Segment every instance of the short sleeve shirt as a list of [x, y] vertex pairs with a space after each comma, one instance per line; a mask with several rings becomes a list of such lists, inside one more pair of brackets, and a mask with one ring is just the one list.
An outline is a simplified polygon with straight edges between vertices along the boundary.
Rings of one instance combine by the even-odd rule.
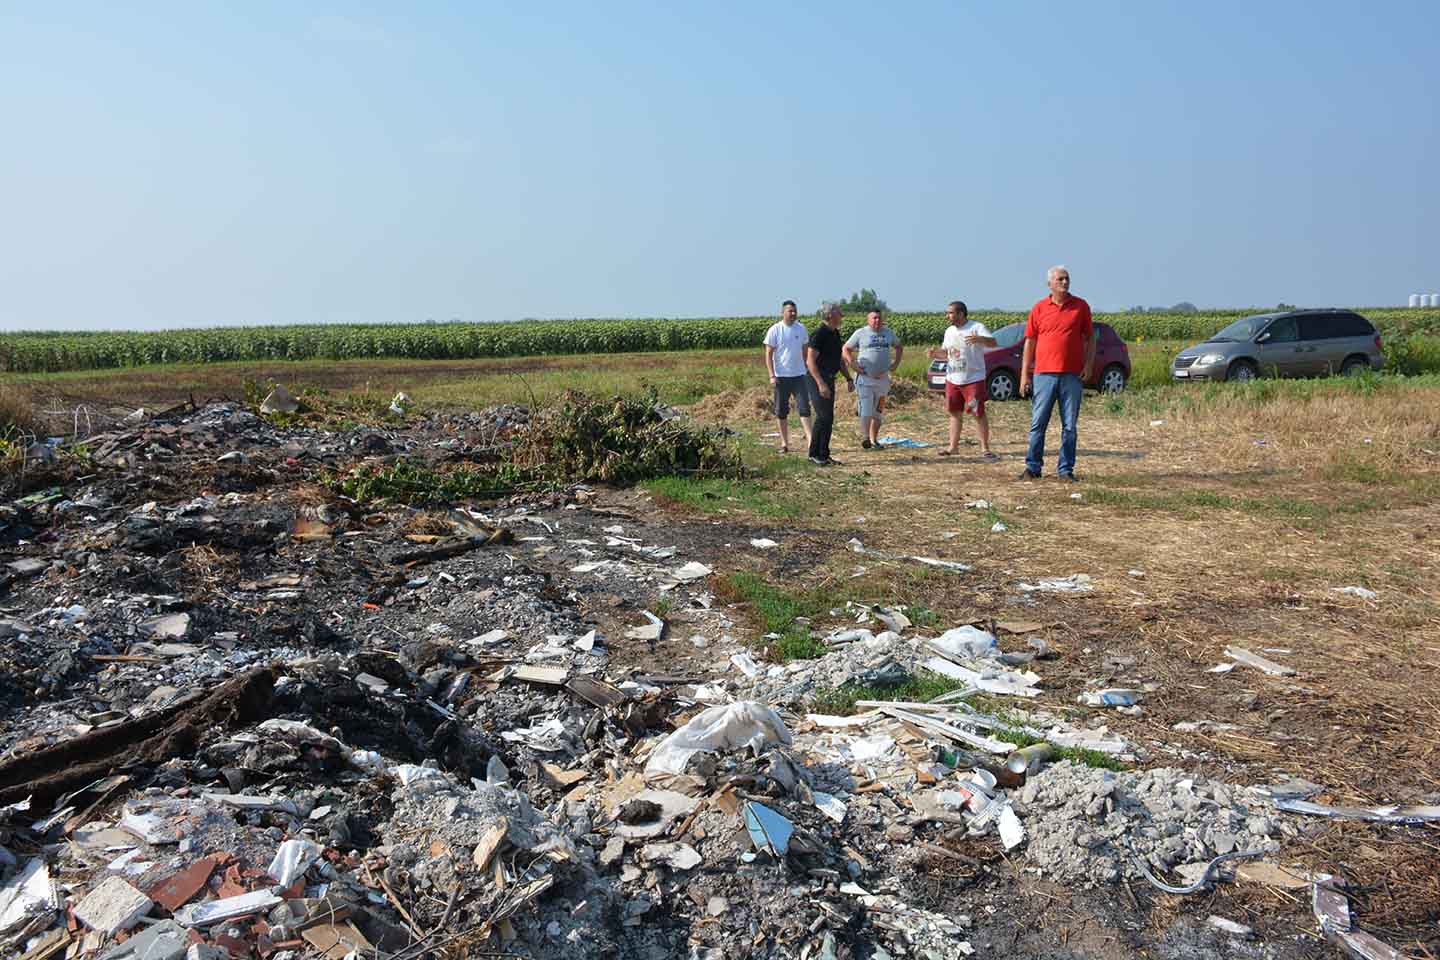
[[839, 332], [823, 322], [811, 335], [809, 341], [809, 348], [816, 353], [816, 366], [823, 377], [834, 378], [843, 368], [842, 346]]
[[963, 339], [971, 334], [987, 338], [993, 336], [988, 328], [977, 321], [970, 320], [961, 326], [950, 325], [946, 330], [941, 346], [947, 353], [947, 381], [959, 385], [980, 381], [986, 378], [984, 354], [987, 348], [979, 344], [966, 344]]
[[1037, 302], [1030, 311], [1025, 330], [1025, 338], [1035, 340], [1035, 373], [1083, 373], [1087, 346], [1094, 330], [1090, 307], [1085, 300], [1072, 296], [1058, 306], [1048, 297]]
[[892, 349], [900, 344], [900, 340], [890, 327], [884, 326], [877, 331], [871, 330], [868, 324], [855, 330], [845, 344], [848, 348], [858, 351], [857, 358], [863, 371], [856, 382], [861, 386], [871, 383], [888, 382], [892, 356]]
[[776, 377], [793, 377], [806, 375], [805, 349], [809, 336], [803, 323], [797, 320], [788, 326], [782, 321], [778, 321], [769, 328], [764, 341], [765, 345], [774, 349], [774, 369]]

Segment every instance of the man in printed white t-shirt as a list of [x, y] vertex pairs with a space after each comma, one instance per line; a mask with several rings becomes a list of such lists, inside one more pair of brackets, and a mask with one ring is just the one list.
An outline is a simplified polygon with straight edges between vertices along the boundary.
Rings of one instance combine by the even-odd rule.
[[861, 433], [861, 445], [863, 449], [884, 449], [879, 440], [886, 398], [890, 392], [891, 376], [899, 366], [903, 355], [903, 347], [897, 335], [886, 324], [882, 310], [872, 310], [868, 312], [866, 325], [854, 331], [843, 347], [842, 353], [848, 365], [857, 372], [857, 404]]
[[779, 423], [780, 442], [779, 452], [789, 453], [789, 434], [788, 417], [792, 396], [804, 430], [807, 447], [811, 438], [811, 415], [805, 354], [809, 336], [804, 324], [797, 321], [797, 306], [793, 300], [785, 300], [782, 305], [782, 319], [770, 327], [765, 336], [765, 360], [773, 391], [774, 411]]
[[968, 318], [968, 307], [958, 299], [947, 306], [948, 325], [940, 348], [930, 350], [929, 358], [947, 361], [946, 392], [947, 411], [949, 416], [949, 447], [940, 452], [940, 456], [956, 456], [958, 452], [964, 414], [969, 413], [976, 417], [983, 457], [987, 460], [999, 459], [990, 449], [988, 423], [985, 411], [986, 381], [984, 350], [996, 347], [998, 343], [986, 326]]

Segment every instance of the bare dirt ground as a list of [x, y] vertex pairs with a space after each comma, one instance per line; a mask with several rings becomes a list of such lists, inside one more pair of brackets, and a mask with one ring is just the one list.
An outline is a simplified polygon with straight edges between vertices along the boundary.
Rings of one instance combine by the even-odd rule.
[[[1038, 622], [1054, 656], [1038, 664], [1045, 707], [1083, 724], [1097, 719], [1142, 749], [1142, 767], [1167, 766], [1236, 785], [1269, 784], [1288, 774], [1322, 786], [1321, 802], [1360, 805], [1440, 802], [1440, 587], [1440, 390], [1382, 390], [1363, 395], [1336, 389], [1196, 401], [1182, 394], [1086, 400], [1080, 428], [1079, 484], [1020, 481], [1028, 404], [990, 405], [997, 463], [983, 462], [972, 444], [950, 461], [936, 457], [939, 446], [861, 451], [849, 418], [836, 424], [835, 467], [819, 469], [764, 458], [759, 503], [715, 493], [701, 508], [634, 490], [601, 491], [575, 511], [542, 504], [536, 515], [592, 539], [615, 523], [649, 543], [674, 543], [721, 576], [753, 571], [778, 588], [923, 608], [939, 625], [1021, 619]], [[88, 545], [95, 594], [182, 595], [208, 627], [240, 629], [244, 645], [310, 647], [329, 631], [359, 637], [354, 610], [370, 602], [381, 634], [419, 631], [430, 596], [375, 574], [380, 559], [318, 544], [270, 546], [275, 533], [325, 509], [394, 542], [424, 530], [407, 511], [345, 508], [315, 482], [315, 466], [338, 467], [364, 455], [343, 433], [317, 454], [313, 438], [296, 435], [247, 466], [213, 464], [226, 445], [184, 455], [186, 471], [168, 469], [164, 458], [126, 470], [96, 470], [113, 506], [135, 511], [148, 499], [175, 505], [198, 495], [260, 494], [242, 520], [225, 520], [223, 535], [173, 551], [159, 569]], [[968, 862], [936, 856], [907, 860], [900, 875], [905, 899], [938, 914], [969, 917], [968, 938], [979, 956], [1094, 957], [1327, 956], [1333, 949], [1318, 935], [1307, 890], [1228, 882], [1184, 898], [1129, 881], [1091, 889], [1063, 887], [1029, 872], [1023, 849], [1006, 856], [992, 836], [952, 842]], [[1440, 830], [1307, 818], [1281, 852], [1286, 864], [1344, 877], [1359, 924], [1408, 956], [1440, 956]], [[571, 553], [559, 549], [527, 558], [525, 569], [543, 579], [544, 622], [593, 624], [610, 639], [608, 675], [716, 676], [716, 657], [687, 639], [712, 625], [703, 607], [680, 605], [668, 612], [669, 631], [657, 645], [623, 639], [639, 613], [663, 599], [654, 584], [577, 578]], [[39, 718], [119, 668], [79, 658], [54, 688], [13, 685], [5, 698], [5, 748], [55, 740]], [[64, 390], [66, 403], [85, 397], [162, 406], [189, 396], [192, 387], [101, 379]], [[697, 404], [694, 415], [765, 439], [762, 391], [741, 391]], [[935, 443], [943, 438], [945, 415], [934, 397], [916, 396], [893, 407], [884, 432]], [[235, 590], [279, 555], [279, 568], [316, 571], [301, 607]], [[52, 570], [38, 581], [8, 583], [7, 615], [20, 618], [60, 596], [66, 575]], [[425, 741], [457, 737], [409, 715], [370, 739], [422, 758]], [[1146, 690], [1138, 716], [1081, 706], [1076, 697], [1096, 684]], [[1293, 676], [1271, 676], [1246, 666], [1215, 674], [1232, 644], [1293, 667]], [[387, 450], [419, 452], [462, 429], [385, 429]], [[1024, 593], [1017, 584], [1084, 573], [1094, 586], [1084, 594]], [[72, 520], [45, 534], [5, 542], [6, 561], [43, 554]], [[26, 478], [11, 499], [54, 480], [69, 492], [97, 481], [79, 469]], [[445, 566], [477, 590], [504, 591], [504, 571]], [[742, 641], [760, 641], [757, 611], [734, 603], [725, 609]], [[1210, 914], [1254, 926], [1256, 940], [1235, 940], [1206, 926]], [[761, 924], [738, 934], [759, 955], [784, 955]], [[677, 942], [620, 940], [619, 955], [661, 954]], [[893, 558], [912, 554], [968, 564], [960, 573]], [[848, 936], [840, 937], [839, 956], [875, 956]], [[336, 367], [334, 384], [353, 384], [368, 371]], [[772, 551], [746, 549], [759, 536], [780, 542]], [[821, 617], [817, 632], [844, 624], [841, 617]], [[416, 616], [391, 618], [395, 598]], [[1374, 591], [1373, 599], [1340, 590], [1352, 586]], [[1052, 472], [1058, 421], [1045, 468]], [[407, 382], [423, 400], [426, 380]]]

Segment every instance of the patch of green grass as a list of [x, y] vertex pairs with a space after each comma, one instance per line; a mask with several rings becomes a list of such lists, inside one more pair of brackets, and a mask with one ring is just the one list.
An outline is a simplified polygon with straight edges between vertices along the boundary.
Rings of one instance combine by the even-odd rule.
[[750, 572], [739, 572], [720, 577], [716, 583], [716, 592], [721, 598], [750, 605], [759, 617], [767, 633], [780, 634], [769, 650], [773, 658], [781, 662], [797, 659], [814, 659], [827, 652], [828, 648], [823, 642], [811, 638], [808, 625], [795, 622], [797, 618], [812, 618], [828, 609], [830, 597], [818, 591], [792, 592], [771, 585], [760, 576]]
[[770, 651], [774, 659], [780, 662], [788, 662], [794, 660], [816, 659], [825, 655], [830, 648], [822, 641], [811, 637], [805, 628], [792, 628], [773, 641]]
[[1323, 522], [1335, 515], [1363, 513], [1382, 508], [1384, 504], [1370, 496], [1343, 501], [1323, 503], [1282, 496], [1246, 497], [1225, 494], [1210, 490], [1192, 490], [1158, 494], [1112, 488], [1096, 485], [1085, 491], [1085, 501], [1091, 504], [1115, 506], [1139, 510], [1155, 510], [1171, 512], [1192, 518], [1201, 516], [1205, 510], [1233, 510], [1260, 515], [1307, 522]]
[[718, 513], [740, 508], [768, 517], [792, 518], [802, 515], [803, 505], [796, 500], [776, 495], [763, 483], [753, 480], [740, 480], [718, 477], [697, 477], [665, 476], [642, 482], [642, 486], [652, 494], [703, 512]]
[[[1090, 748], [1066, 747], [1056, 747], [1054, 761], [1066, 760], [1092, 767], [1120, 771], [1128, 769], [1128, 765], [1115, 757]], [[1044, 738], [1031, 735], [1020, 729], [1004, 727], [987, 731], [992, 738], [1024, 747], [1037, 743], [1044, 742]]]
[[851, 715], [857, 711], [856, 702], [863, 700], [925, 702], [965, 686], [964, 682], [925, 670], [921, 670], [901, 684], [882, 686], [854, 684], [820, 688], [815, 694], [815, 709], [820, 712], [842, 716]]
[[1327, 481], [1364, 484], [1377, 484], [1397, 482], [1403, 478], [1402, 474], [1392, 469], [1383, 468], [1372, 461], [1359, 457], [1352, 453], [1343, 453], [1335, 457], [1324, 469], [1322, 474]]
[[934, 610], [922, 605], [917, 605], [907, 609], [906, 614], [914, 627], [921, 628], [929, 628], [937, 626], [940, 621], [940, 616]]
[[323, 482], [333, 490], [359, 503], [386, 502], [420, 505], [430, 503], [449, 503], [469, 498], [495, 496], [511, 493], [519, 486], [537, 484], [536, 478], [508, 463], [484, 467], [458, 467], [442, 472], [405, 458], [388, 465], [360, 464], [347, 471], [323, 476]]

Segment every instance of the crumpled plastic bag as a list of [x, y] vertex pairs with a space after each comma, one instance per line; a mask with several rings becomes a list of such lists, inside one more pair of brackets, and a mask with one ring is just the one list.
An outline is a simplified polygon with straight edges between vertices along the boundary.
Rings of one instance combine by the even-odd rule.
[[704, 710], [661, 742], [652, 752], [645, 768], [645, 775], [681, 774], [691, 756], [702, 751], [724, 751], [749, 747], [757, 756], [770, 744], [791, 745], [792, 737], [777, 713], [769, 707], [755, 701], [741, 701]]
[[947, 631], [931, 641], [931, 645], [953, 656], [964, 658], [991, 658], [999, 652], [996, 638], [990, 633], [969, 625], [965, 625]]

